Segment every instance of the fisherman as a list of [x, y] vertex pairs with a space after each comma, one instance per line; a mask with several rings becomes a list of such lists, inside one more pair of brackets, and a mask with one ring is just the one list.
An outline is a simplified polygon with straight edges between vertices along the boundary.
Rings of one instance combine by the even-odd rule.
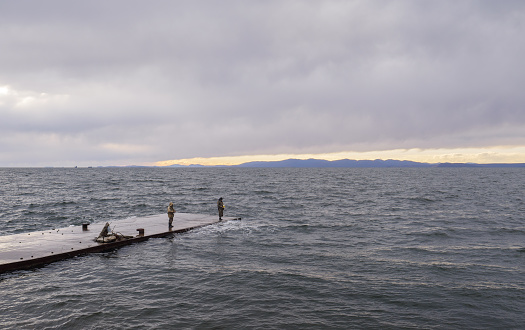
[[172, 202], [170, 202], [167, 210], [169, 221], [169, 228], [171, 229], [173, 227], [172, 224], [175, 212], [174, 206]]
[[110, 225], [107, 221], [106, 223], [99, 235], [99, 237], [106, 237], [110, 235]]
[[223, 199], [224, 198], [220, 197], [217, 202], [217, 205], [219, 214], [219, 218], [220, 222], [222, 220], [223, 212], [225, 207], [224, 206]]

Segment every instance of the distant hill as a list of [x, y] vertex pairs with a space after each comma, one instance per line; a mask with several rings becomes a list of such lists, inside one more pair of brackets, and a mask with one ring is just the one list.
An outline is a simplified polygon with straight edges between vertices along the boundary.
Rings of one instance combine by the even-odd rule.
[[305, 160], [297, 159], [286, 159], [288, 160], [262, 162], [264, 161], [249, 162], [233, 166], [231, 167], [255, 167], [278, 168], [288, 167], [295, 168], [415, 168], [444, 167], [442, 168], [461, 167], [496, 168], [496, 167], [517, 168], [521, 168], [525, 167], [525, 163], [493, 164], [459, 163], [439, 163], [435, 164], [401, 160], [391, 160], [393, 159], [383, 160], [378, 159], [374, 160], [353, 160], [345, 159], [332, 161], [317, 159], [309, 159]]
[[[391, 160], [393, 159], [383, 160], [379, 159], [373, 160], [356, 160], [344, 159], [332, 161], [317, 159], [288, 159], [280, 161], [259, 161], [249, 162], [237, 165], [222, 165], [210, 166], [197, 164], [185, 165], [174, 164], [165, 167], [182, 168], [205, 168], [228, 167], [257, 168], [525, 168], [525, 163], [496, 163], [488, 164], [466, 163], [427, 163], [402, 160]], [[162, 167], [164, 166], [143, 166], [131, 165], [126, 167], [137, 168]], [[97, 166], [106, 168], [115, 167], [122, 167], [120, 166]]]
[[499, 163], [487, 164], [465, 163], [441, 163], [434, 165], [437, 167], [467, 167], [488, 168], [521, 168], [525, 167], [525, 163]]
[[374, 160], [353, 160], [345, 159], [332, 161], [316, 159], [309, 159], [305, 160], [297, 159], [288, 159], [286, 160], [278, 161], [260, 162], [262, 161], [244, 163], [239, 165], [235, 165], [234, 167], [272, 167], [270, 168], [281, 167], [308, 168], [332, 167], [337, 168], [381, 168], [404, 167], [432, 167], [436, 164], [422, 163], [410, 161], [390, 160], [382, 160], [378, 159]]

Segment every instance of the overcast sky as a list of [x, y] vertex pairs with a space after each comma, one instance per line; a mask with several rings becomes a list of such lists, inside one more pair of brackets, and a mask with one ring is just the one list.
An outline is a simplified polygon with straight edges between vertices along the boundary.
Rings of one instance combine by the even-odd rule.
[[69, 1], [0, 1], [0, 166], [67, 166], [147, 164], [160, 161], [228, 156], [320, 154], [414, 149], [426, 151], [474, 148], [481, 151], [503, 146], [519, 150], [525, 146], [525, 1], [369, 1]]

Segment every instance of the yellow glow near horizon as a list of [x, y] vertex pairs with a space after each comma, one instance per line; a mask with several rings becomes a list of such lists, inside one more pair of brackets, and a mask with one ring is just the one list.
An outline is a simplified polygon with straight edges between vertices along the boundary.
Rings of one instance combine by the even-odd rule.
[[257, 161], [278, 161], [292, 158], [297, 159], [308, 159], [313, 158], [317, 159], [334, 160], [344, 159], [365, 160], [384, 159], [405, 160], [430, 163], [443, 163], [447, 162], [454, 163], [465, 163], [469, 162], [482, 164], [493, 163], [525, 163], [525, 146], [501, 146], [499, 147], [478, 148], [434, 149], [400, 149], [379, 151], [357, 152], [344, 152], [317, 154], [289, 154], [267, 155], [249, 155], [226, 157], [218, 157], [181, 159], [160, 161], [152, 164], [158, 166], [167, 166], [176, 164], [181, 165], [204, 165], [208, 166], [219, 165], [236, 165], [248, 162]]

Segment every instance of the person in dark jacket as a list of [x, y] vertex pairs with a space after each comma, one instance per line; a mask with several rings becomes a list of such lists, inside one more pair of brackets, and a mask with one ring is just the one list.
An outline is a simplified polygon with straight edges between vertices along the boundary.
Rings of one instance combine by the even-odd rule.
[[217, 202], [217, 204], [219, 215], [219, 220], [222, 220], [223, 212], [225, 207], [224, 206], [223, 199], [224, 198], [220, 197]]
[[170, 202], [167, 210], [169, 221], [169, 228], [171, 229], [173, 227], [172, 224], [174, 216], [175, 211], [174, 206], [172, 202]]

